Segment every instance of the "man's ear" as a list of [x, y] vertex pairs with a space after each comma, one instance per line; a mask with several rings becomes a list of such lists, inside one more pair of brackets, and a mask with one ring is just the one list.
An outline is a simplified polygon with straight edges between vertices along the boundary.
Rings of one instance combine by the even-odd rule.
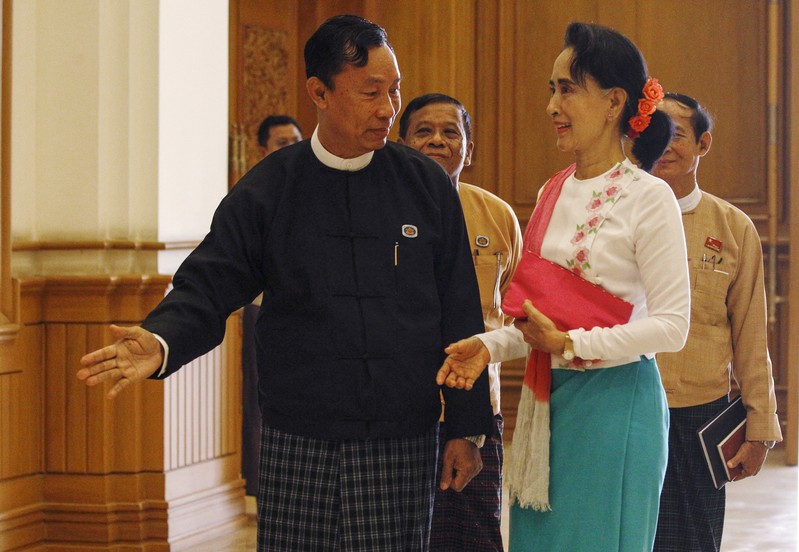
[[464, 160], [464, 167], [472, 165], [471, 164], [474, 146], [474, 141], [469, 141], [466, 146], [466, 150]]
[[700, 137], [698, 142], [700, 150], [700, 157], [705, 155], [710, 149], [712, 141], [712, 136], [709, 131], [705, 131]]
[[323, 82], [317, 77], [310, 77], [306, 82], [306, 89], [311, 99], [318, 109], [326, 109], [327, 105], [326, 94], [327, 88]]
[[396, 142], [400, 144], [405, 144], [405, 143], [402, 137], [398, 136]]

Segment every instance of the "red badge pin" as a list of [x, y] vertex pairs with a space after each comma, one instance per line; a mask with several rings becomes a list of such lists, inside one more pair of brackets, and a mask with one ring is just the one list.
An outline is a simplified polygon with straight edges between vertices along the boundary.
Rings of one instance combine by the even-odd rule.
[[704, 246], [714, 251], [719, 252], [721, 251], [723, 245], [722, 241], [714, 237], [708, 236], [706, 238]]

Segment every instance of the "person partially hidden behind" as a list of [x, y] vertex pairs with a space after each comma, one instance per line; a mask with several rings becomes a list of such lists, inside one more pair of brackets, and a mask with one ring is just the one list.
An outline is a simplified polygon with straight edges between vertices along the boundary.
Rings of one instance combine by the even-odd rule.
[[[522, 236], [518, 221], [512, 208], [502, 199], [479, 187], [459, 181], [463, 167], [471, 165], [473, 149], [471, 116], [459, 100], [443, 94], [427, 94], [411, 100], [400, 118], [398, 142], [405, 144], [435, 159], [449, 175], [453, 185], [458, 191], [463, 209], [480, 290], [485, 328], [491, 330], [510, 324], [513, 319], [504, 315], [501, 309], [501, 299], [521, 256]], [[487, 439], [480, 450], [484, 468], [461, 493], [438, 490], [435, 500], [430, 545], [430, 551], [486, 552], [503, 550], [501, 531], [502, 466], [504, 459], [502, 436], [504, 424], [500, 408], [500, 363], [491, 363], [488, 368], [492, 404], [495, 418], [495, 434]], [[440, 430], [442, 436], [446, 434], [446, 423], [442, 422]]]
[[721, 544], [725, 509], [725, 487], [716, 490], [707, 468], [696, 432], [708, 420], [728, 405], [732, 377], [737, 381], [747, 411], [746, 440], [729, 463], [729, 467], [743, 466], [742, 478], [755, 475], [760, 471], [769, 449], [781, 438], [770, 359], [767, 347], [767, 323], [762, 250], [758, 232], [747, 215], [727, 202], [702, 190], [697, 183], [698, 162], [710, 150], [712, 121], [706, 109], [695, 99], [682, 94], [667, 93], [658, 108], [670, 115], [675, 125], [675, 136], [652, 172], [670, 185], [681, 207], [692, 285], [690, 330], [685, 347], [680, 352], [658, 354], [657, 359], [668, 401], [670, 418], [668, 467], [660, 502], [660, 511], [654, 550], [660, 552], [718, 552]]
[[302, 140], [302, 131], [300, 125], [293, 117], [281, 114], [267, 116], [260, 124], [257, 133], [258, 149], [264, 158], [271, 153], [289, 145], [296, 143]]
[[[258, 401], [257, 382], [257, 363], [255, 355], [254, 329], [263, 295], [259, 294], [250, 305], [244, 307], [242, 318], [242, 439], [241, 470], [245, 483], [246, 495], [257, 496], [258, 486], [258, 474], [260, 447], [261, 417]], [[300, 125], [293, 117], [283, 114], [265, 116], [260, 124], [257, 133], [258, 149], [263, 158], [282, 148], [296, 143], [303, 139]]]
[[[483, 330], [479, 293], [460, 202], [447, 174], [430, 157], [386, 140], [401, 104], [399, 67], [383, 28], [358, 16], [342, 15], [326, 20], [305, 43], [306, 89], [317, 110], [318, 125], [310, 139], [272, 153], [250, 170], [220, 203], [207, 236], [176, 271], [171, 291], [138, 328], [110, 327], [115, 343], [83, 356], [77, 376], [89, 386], [109, 381], [111, 398], [139, 379], [167, 377], [223, 341], [226, 317], [264, 291], [264, 299], [256, 329], [260, 403], [263, 417], [258, 503], [258, 549], [265, 552], [319, 550], [421, 552], [427, 550], [435, 490], [441, 387], [435, 382], [446, 344]], [[494, 431], [487, 373], [470, 391], [443, 389], [447, 407], [447, 440], [439, 486], [461, 490], [482, 469], [477, 441]]]

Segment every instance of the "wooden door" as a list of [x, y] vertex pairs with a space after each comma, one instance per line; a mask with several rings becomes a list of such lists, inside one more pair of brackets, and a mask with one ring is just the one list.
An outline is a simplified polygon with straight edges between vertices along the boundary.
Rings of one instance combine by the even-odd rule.
[[[230, 0], [230, 79], [229, 88], [230, 130], [230, 160], [229, 183], [231, 188], [241, 176], [261, 158], [257, 148], [257, 128], [266, 116], [274, 114], [288, 114], [294, 116], [297, 112], [297, 91], [305, 80], [300, 78], [298, 70], [301, 54], [297, 47], [297, 31], [298, 3], [292, 0]], [[305, 127], [306, 133], [313, 130]]]

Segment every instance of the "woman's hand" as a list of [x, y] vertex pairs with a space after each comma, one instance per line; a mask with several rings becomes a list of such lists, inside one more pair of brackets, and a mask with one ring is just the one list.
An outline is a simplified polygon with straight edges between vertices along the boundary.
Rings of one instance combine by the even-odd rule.
[[471, 390], [475, 382], [490, 361], [490, 353], [481, 340], [476, 337], [470, 337], [449, 345], [444, 351], [448, 355], [436, 376], [437, 385], [446, 385], [452, 388]]
[[566, 334], [558, 329], [551, 320], [533, 306], [529, 300], [525, 300], [522, 307], [527, 315], [527, 320], [514, 320], [514, 326], [522, 332], [524, 336], [524, 340], [535, 349], [544, 351], [553, 354], [562, 354], [565, 346], [565, 338]]

